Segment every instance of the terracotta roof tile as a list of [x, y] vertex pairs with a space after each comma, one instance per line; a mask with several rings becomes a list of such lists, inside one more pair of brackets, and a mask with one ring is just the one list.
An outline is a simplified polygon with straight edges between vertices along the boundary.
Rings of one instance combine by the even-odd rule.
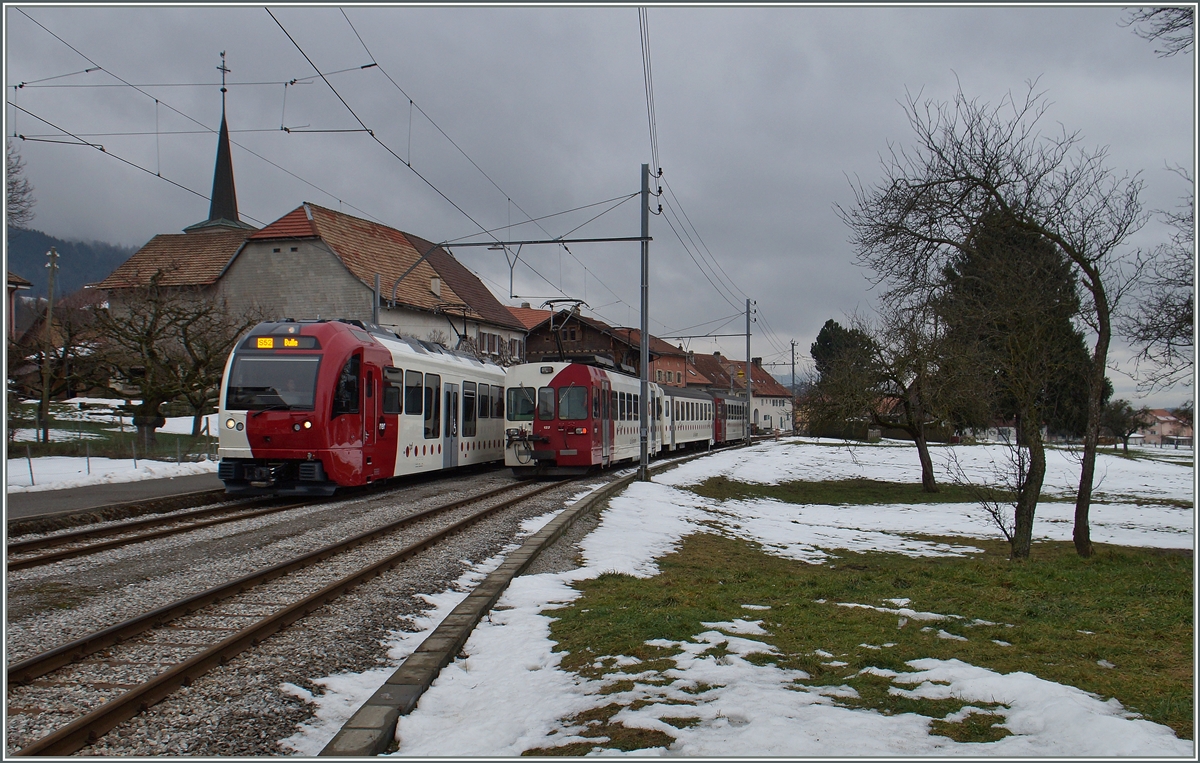
[[[649, 351], [656, 355], [681, 356], [686, 355], [686, 352], [671, 344], [650, 334]], [[627, 328], [613, 328], [612, 332], [632, 346], [640, 348], [641, 334], [639, 329]]]
[[544, 322], [552, 315], [552, 311], [548, 310], [524, 307], [512, 307], [510, 306], [506, 308], [526, 330], [530, 330]]
[[[459, 261], [443, 248], [437, 246], [428, 257], [428, 260], [443, 279], [461, 299], [485, 320], [491, 324], [514, 329], [525, 329], [524, 325], [503, 305], [499, 302], [487, 287]], [[412, 234], [404, 233], [411, 243], [423, 253], [429, 251], [434, 244]]]
[[179, 234], [161, 234], [156, 236], [96, 286], [102, 289], [134, 288], [147, 285], [156, 273], [163, 272], [160, 284], [166, 286], [200, 286], [213, 284], [253, 231], [245, 229], [207, 228]]
[[249, 237], [254, 240], [314, 238], [318, 235], [314, 226], [307, 213], [305, 206], [301, 206], [268, 225]]

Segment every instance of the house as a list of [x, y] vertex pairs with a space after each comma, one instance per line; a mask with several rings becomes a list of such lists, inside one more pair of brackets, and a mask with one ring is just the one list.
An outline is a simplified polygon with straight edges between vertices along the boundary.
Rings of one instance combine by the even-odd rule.
[[[473, 348], [500, 361], [510, 362], [520, 357], [526, 328], [474, 275], [443, 248], [413, 234], [307, 202], [260, 230], [252, 233], [220, 275], [221, 293], [232, 308], [255, 308], [273, 317], [310, 318], [343, 318], [374, 322], [403, 335], [439, 342], [451, 348]], [[376, 278], [380, 286], [378, 320], [374, 320]]]
[[95, 287], [109, 293], [111, 307], [118, 311], [125, 300], [137, 298], [137, 291], [154, 283], [161, 287], [191, 291], [205, 297], [218, 298], [217, 281], [255, 228], [239, 219], [227, 124], [223, 107], [218, 139], [217, 157], [208, 218], [184, 229], [182, 233], [157, 235]]
[[1140, 435], [1143, 439], [1144, 444], [1160, 447], [1183, 447], [1190, 448], [1193, 444], [1193, 426], [1165, 409], [1154, 409], [1150, 411], [1152, 423], [1139, 429], [1131, 439]]
[[[779, 430], [784, 433], [794, 432], [793, 396], [790, 390], [772, 377], [762, 365], [762, 358], [751, 358], [751, 386], [752, 396], [751, 425], [759, 432]], [[707, 388], [717, 391], [745, 392], [745, 362], [726, 358], [717, 351], [710, 355], [694, 355], [691, 361], [699, 373], [711, 380]]]
[[[526, 360], [530, 362], [560, 360], [584, 360], [610, 366], [616, 370], [635, 376], [639, 374], [640, 362], [640, 331], [634, 329], [613, 327], [597, 319], [584, 316], [574, 309], [563, 309], [553, 313], [530, 329], [526, 341]], [[651, 336], [650, 356], [651, 368], [664, 348], [674, 350], [666, 343]]]
[[23, 290], [31, 290], [32, 283], [11, 271], [7, 271], [7, 291], [6, 310], [8, 333], [8, 339], [13, 342], [18, 336], [16, 325], [16, 312], [17, 292]]
[[[401, 334], [436, 341], [452, 348], [474, 348], [503, 362], [521, 357], [525, 328], [488, 290], [480, 280], [444, 249], [409, 233], [306, 202], [260, 230], [239, 220], [227, 125], [223, 111], [209, 217], [177, 234], [158, 234], [97, 286], [109, 294], [114, 311], [149, 284], [191, 292], [215, 302], [224, 302], [231, 315], [305, 319], [340, 318], [376, 322]], [[376, 279], [382, 303], [376, 312]]]

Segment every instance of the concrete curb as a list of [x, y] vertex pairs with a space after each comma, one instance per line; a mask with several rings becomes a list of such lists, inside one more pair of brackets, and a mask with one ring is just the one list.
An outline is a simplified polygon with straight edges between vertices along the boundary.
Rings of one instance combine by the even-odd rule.
[[565, 509], [538, 532], [532, 535], [455, 608], [350, 719], [319, 754], [320, 756], [355, 757], [375, 756], [385, 752], [394, 739], [397, 720], [414, 709], [420, 696], [427, 690], [443, 668], [455, 658], [483, 616], [487, 614], [513, 579], [526, 569], [539, 553], [554, 542], [580, 517], [593, 510], [598, 504], [629, 485], [637, 477], [634, 472], [594, 491]]

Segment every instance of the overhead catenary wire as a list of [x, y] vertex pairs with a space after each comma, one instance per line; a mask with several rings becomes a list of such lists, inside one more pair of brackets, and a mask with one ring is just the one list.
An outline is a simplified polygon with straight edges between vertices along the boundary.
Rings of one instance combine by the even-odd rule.
[[[75, 139], [77, 142], [70, 145], [77, 145], [92, 148], [123, 163], [156, 177], [180, 189], [211, 202], [211, 197], [203, 193], [196, 191], [153, 170], [149, 169], [107, 150], [104, 146], [86, 141], [73, 133], [26, 109], [8, 100], [8, 104], [25, 114], [55, 129], [60, 130], [63, 134]], [[262, 226], [266, 224], [249, 215], [242, 215]], [[67, 143], [64, 141], [54, 141], [61, 143]]]
[[[98, 63], [33, 17], [19, 6], [16, 10], [48, 34], [70, 49], [98, 70], [102, 71], [120, 82], [121, 86], [128, 87], [151, 99], [158, 101], [164, 107], [211, 133], [216, 133], [217, 129], [211, 127], [143, 90], [138, 86], [128, 82], [120, 76]], [[379, 218], [352, 204], [346, 202], [337, 195], [304, 178], [253, 150], [231, 139], [231, 144], [237, 146], [242, 150], [306, 185], [360, 213], [365, 217], [378, 222], [382, 222]]]
[[[397, 160], [404, 164], [425, 183], [485, 234], [490, 235], [487, 228], [480, 223], [421, 173], [411, 166], [411, 162], [402, 158], [376, 135], [362, 120], [350, 105], [327, 79], [322, 79], [355, 120], [367, 131], [368, 135]], [[319, 73], [320, 69], [271, 11], [267, 8], [267, 12], [313, 69]], [[561, 294], [568, 296], [564, 291], [526, 262], [522, 262], [526, 267]]]
[[[408, 154], [410, 162], [412, 155], [411, 143], [412, 129], [412, 116], [414, 109], [418, 112], [498, 191], [503, 194], [507, 202], [516, 208], [527, 218], [525, 222], [536, 222], [544, 218], [534, 218], [473, 159], [404, 89], [378, 61], [343, 8], [339, 9], [347, 23], [369, 57], [385, 77], [409, 103], [409, 120], [408, 133], [409, 139]], [[629, 305], [625, 300], [583, 262], [574, 253], [567, 244], [560, 244], [561, 248], [567, 252], [579, 265], [584, 270], [584, 280], [589, 275], [622, 303]], [[538, 227], [548, 236], [553, 235], [538, 223]], [[495, 232], [498, 228], [483, 232], [490, 234]], [[589, 223], [598, 218], [592, 218]], [[531, 267], [527, 262], [525, 267]], [[584, 226], [579, 226], [572, 231]]]

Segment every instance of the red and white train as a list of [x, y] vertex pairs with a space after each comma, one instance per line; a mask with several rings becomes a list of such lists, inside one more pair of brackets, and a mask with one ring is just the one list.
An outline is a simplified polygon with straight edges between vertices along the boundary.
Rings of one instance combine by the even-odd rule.
[[[354, 320], [284, 320], [260, 323], [237, 345], [227, 361], [219, 401], [219, 475], [228, 493], [332, 495], [338, 488], [368, 484], [399, 476], [502, 461], [519, 476], [570, 475], [640, 459], [640, 380], [594, 362], [554, 362], [522, 364], [509, 369]], [[728, 443], [744, 439], [744, 401], [722, 394], [649, 384], [649, 454]]]
[[[518, 476], [571, 475], [640, 459], [641, 380], [594, 363], [572, 362], [526, 363], [507, 369], [505, 462]], [[649, 456], [689, 447], [710, 447], [744, 439], [744, 401], [728, 395], [648, 384]]]
[[355, 321], [288, 320], [260, 323], [238, 344], [227, 362], [219, 400], [219, 475], [229, 493], [256, 493], [330, 495], [340, 486], [362, 485], [395, 477], [504, 459], [504, 370], [497, 365], [413, 339], [402, 338], [380, 327]]

